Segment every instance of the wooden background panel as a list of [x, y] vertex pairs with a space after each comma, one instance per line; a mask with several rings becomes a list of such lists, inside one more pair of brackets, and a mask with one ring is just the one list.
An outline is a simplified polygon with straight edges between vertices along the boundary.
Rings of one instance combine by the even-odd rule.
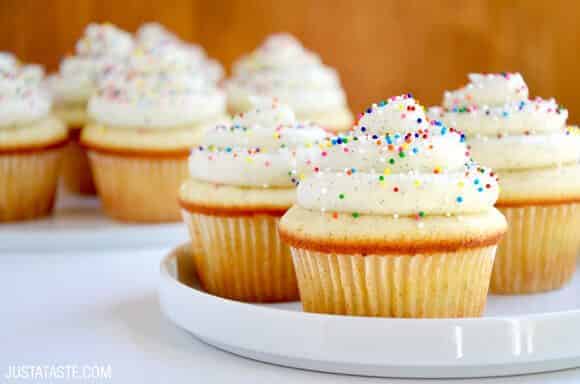
[[443, 90], [458, 87], [466, 81], [466, 73], [473, 71], [521, 71], [529, 83], [532, 95], [553, 96], [570, 109], [573, 120], [580, 114], [580, 99], [575, 95], [580, 79], [576, 66], [580, 59], [580, 36], [576, 21], [580, 11], [580, 1], [541, 1], [475, 0], [464, 2], [445, 0], [435, 2], [386, 0], [352, 1], [341, 0], [295, 1], [241, 0], [124, 0], [0, 0], [0, 49], [14, 51], [22, 60], [42, 63], [50, 70], [55, 70], [61, 57], [72, 50], [85, 25], [91, 21], [109, 21], [133, 32], [142, 22], [155, 20], [161, 22], [187, 40], [202, 44], [210, 54], [229, 66], [234, 59], [258, 45], [268, 33], [284, 31], [292, 32], [309, 48], [319, 53], [325, 62], [339, 70], [353, 109], [359, 111], [370, 102], [404, 92], [412, 92], [427, 105], [439, 103]]

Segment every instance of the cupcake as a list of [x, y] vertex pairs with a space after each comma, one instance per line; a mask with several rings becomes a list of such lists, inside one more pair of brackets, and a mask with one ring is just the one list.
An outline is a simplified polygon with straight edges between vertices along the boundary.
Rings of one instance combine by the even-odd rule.
[[55, 196], [62, 149], [68, 139], [66, 130], [63, 124], [50, 114], [51, 100], [49, 93], [42, 83], [43, 71], [39, 66], [22, 65], [10, 54], [0, 52], [0, 222], [32, 219], [47, 215], [51, 212]]
[[580, 136], [577, 129], [566, 126], [568, 111], [557, 104], [555, 100], [529, 99], [527, 86], [519, 73], [502, 73], [498, 74], [470, 74], [468, 85], [455, 91], [445, 93], [443, 110], [436, 111], [446, 123], [466, 133], [472, 156], [482, 164], [492, 167], [499, 173], [501, 189], [497, 206], [506, 217], [509, 224], [508, 233], [499, 245], [491, 282], [491, 291], [497, 293], [531, 293], [557, 289], [570, 280], [575, 270], [580, 222]]
[[252, 302], [272, 302], [298, 300], [298, 291], [289, 248], [282, 244], [277, 234], [277, 225], [281, 216], [295, 201], [294, 177], [291, 171], [294, 160], [294, 149], [300, 145], [314, 145], [325, 136], [325, 132], [315, 125], [308, 123], [297, 123], [291, 109], [274, 101], [266, 104], [261, 102], [252, 110], [235, 118], [231, 125], [218, 125], [206, 132], [201, 141], [201, 145], [193, 150], [190, 157], [190, 179], [181, 186], [180, 199], [185, 221], [189, 227], [194, 246], [198, 248], [195, 259], [197, 273], [205, 289], [210, 293], [237, 300]]
[[497, 180], [489, 169], [481, 167], [468, 158], [463, 133], [448, 128], [438, 121], [427, 120], [423, 108], [409, 95], [402, 95], [373, 105], [367, 109], [351, 133], [332, 138], [318, 147], [300, 150], [298, 154], [298, 173], [304, 175], [297, 188], [297, 203], [281, 219], [279, 229], [282, 240], [291, 247], [303, 308], [306, 312], [366, 316], [419, 318], [480, 316], [484, 310], [496, 246], [506, 229], [505, 219], [493, 206], [498, 194]]
[[81, 142], [89, 151], [89, 157], [97, 189], [106, 213], [115, 219], [133, 222], [156, 222], [179, 221], [180, 211], [177, 201], [177, 192], [180, 185], [187, 177], [187, 160], [191, 147], [196, 145], [204, 127], [226, 119], [225, 112], [225, 95], [215, 84], [193, 68], [187, 54], [175, 46], [171, 54], [157, 55], [140, 48], [135, 50], [125, 64], [108, 68], [103, 74], [97, 91], [89, 100], [89, 114], [94, 121], [83, 130]]
[[351, 128], [353, 121], [353, 117], [346, 103], [346, 97], [341, 85], [337, 72], [331, 68], [324, 65], [318, 56], [306, 50], [293, 36], [285, 34], [271, 35], [255, 52], [241, 58], [233, 65], [233, 77], [227, 82], [228, 102], [228, 109], [233, 114], [247, 111], [251, 104], [251, 97], [257, 95], [277, 98], [281, 102], [289, 105], [300, 120], [316, 122], [324, 128], [331, 131], [344, 131]]
[[133, 47], [133, 40], [129, 34], [109, 24], [90, 24], [85, 30], [83, 37], [77, 42], [75, 54], [64, 58], [60, 66], [59, 72], [47, 79], [55, 101], [54, 108], [54, 114], [64, 122], [68, 127], [71, 140], [65, 152], [62, 170], [63, 184], [69, 192], [87, 195], [95, 194], [95, 189], [86, 153], [79, 145], [80, 130], [88, 123], [87, 104], [89, 97], [96, 88], [98, 77], [101, 70], [108, 65], [126, 59]]

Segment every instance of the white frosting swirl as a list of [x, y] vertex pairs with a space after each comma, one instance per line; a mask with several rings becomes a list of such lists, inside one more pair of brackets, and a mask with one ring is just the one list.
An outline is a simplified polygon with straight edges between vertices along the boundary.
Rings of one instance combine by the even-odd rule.
[[366, 111], [359, 121], [352, 134], [329, 139], [316, 148], [298, 150], [297, 178], [301, 180], [298, 189], [298, 204], [306, 209], [345, 212], [354, 214], [403, 215], [439, 215], [483, 212], [491, 208], [498, 197], [498, 188], [495, 176], [489, 169], [483, 168], [469, 160], [463, 134], [425, 116], [424, 109], [409, 95], [403, 95], [375, 104]]
[[133, 49], [134, 45], [133, 40], [130, 34], [117, 28], [110, 24], [89, 24], [85, 30], [84, 35], [76, 44], [76, 54], [65, 58], [61, 63], [59, 73], [49, 77], [49, 84], [57, 103], [82, 103], [86, 102], [96, 87], [100, 72], [110, 64], [119, 62], [127, 57]]
[[456, 107], [466, 107], [472, 105], [489, 105], [491, 106], [508, 104], [509, 103], [523, 101], [528, 99], [528, 88], [520, 73], [482, 74], [473, 73], [468, 75], [470, 82], [466, 86], [455, 91], [445, 91], [443, 105], [449, 109]]
[[51, 98], [47, 90], [43, 87], [41, 82], [43, 74], [42, 67], [35, 65], [28, 65], [24, 66], [20, 65], [15, 57], [7, 53], [2, 53], [0, 56], [0, 126], [8, 126], [15, 124], [32, 121], [45, 117], [49, 114], [51, 106]]
[[148, 55], [161, 57], [165, 60], [171, 60], [183, 66], [187, 66], [189, 70], [198, 74], [203, 74], [208, 80], [216, 83], [224, 77], [224, 70], [222, 66], [218, 61], [208, 58], [204, 49], [199, 45], [187, 43], [181, 40], [174, 34], [158, 23], [146, 23], [141, 26], [137, 32], [137, 41], [141, 49], [145, 51]]
[[193, 178], [212, 183], [253, 187], [293, 187], [291, 171], [294, 167], [296, 147], [303, 145], [312, 145], [323, 139], [326, 134], [321, 128], [311, 124], [296, 123], [292, 109], [276, 102], [261, 104], [249, 112], [235, 118], [231, 126], [219, 125], [206, 132], [199, 147], [193, 150], [190, 159], [190, 171]]
[[158, 129], [188, 124], [197, 124], [223, 114], [225, 110], [225, 95], [201, 74], [191, 72], [189, 67], [172, 55], [166, 56], [150, 55], [137, 50], [123, 65], [110, 67], [103, 75], [98, 90], [91, 98], [89, 104], [89, 113], [96, 121], [113, 126], [122, 126]]
[[454, 92], [446, 92], [444, 98], [445, 109], [430, 109], [431, 116], [442, 120], [448, 125], [464, 131], [468, 135], [472, 156], [483, 164], [491, 166], [498, 170], [507, 169], [522, 169], [548, 167], [576, 161], [580, 154], [580, 142], [577, 136], [565, 132], [568, 111], [559, 106], [554, 99], [545, 100], [538, 98], [528, 101], [528, 89], [520, 74], [509, 74], [470, 75], [471, 84]]
[[228, 96], [231, 104], [239, 106], [246, 106], [250, 104], [251, 97], [256, 95], [276, 98], [287, 104], [299, 115], [336, 108], [345, 107], [346, 103], [346, 98], [336, 71], [322, 64], [318, 56], [305, 50], [297, 40], [290, 35], [282, 34], [269, 37], [261, 47], [251, 54], [242, 58], [234, 64], [234, 76], [227, 84]]

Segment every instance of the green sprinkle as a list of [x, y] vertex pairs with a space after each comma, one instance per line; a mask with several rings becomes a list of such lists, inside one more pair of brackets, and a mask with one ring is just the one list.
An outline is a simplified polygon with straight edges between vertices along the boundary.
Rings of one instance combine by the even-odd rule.
[[396, 159], [393, 158], [389, 159], [389, 163], [392, 164], [396, 163], [395, 162], [395, 160]]
[[424, 211], [420, 211], [419, 214], [420, 217], [424, 217], [425, 216], [425, 212]]
[[355, 212], [353, 213], [352, 214], [353, 219], [354, 218], [358, 218], [360, 216], [359, 213]]
[[384, 181], [384, 176], [380, 175], [382, 176], [379, 176], [379, 180], [382, 181]]
[[344, 199], [345, 197], [346, 196], [342, 193], [341, 194], [340, 193], [338, 197], [340, 198], [338, 199]]
[[405, 156], [405, 152], [399, 152], [399, 156], [400, 158], [404, 158]]

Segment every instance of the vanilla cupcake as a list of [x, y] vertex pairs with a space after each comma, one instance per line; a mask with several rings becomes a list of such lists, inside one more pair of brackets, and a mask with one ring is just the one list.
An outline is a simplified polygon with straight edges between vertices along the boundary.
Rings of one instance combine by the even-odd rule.
[[456, 91], [444, 93], [444, 110], [434, 111], [448, 124], [466, 132], [472, 156], [483, 164], [494, 168], [499, 173], [501, 190], [497, 206], [507, 218], [509, 225], [508, 233], [499, 245], [491, 283], [491, 291], [498, 293], [529, 293], [557, 289], [570, 280], [575, 270], [580, 222], [580, 136], [577, 129], [565, 126], [568, 112], [553, 100], [528, 99], [528, 89], [521, 75], [517, 73], [471, 74], [469, 85]]
[[489, 169], [480, 167], [469, 159], [462, 134], [426, 117], [422, 107], [408, 94], [374, 104], [364, 113], [352, 133], [330, 139], [322, 146], [298, 151], [298, 174], [305, 174], [297, 189], [297, 203], [280, 220], [280, 236], [291, 248], [304, 310], [310, 312], [367, 316], [400, 317], [467, 317], [480, 316], [484, 310], [496, 246], [506, 229], [505, 219], [493, 206], [498, 194], [497, 181]]
[[66, 129], [60, 121], [50, 115], [51, 103], [50, 95], [42, 84], [43, 70], [38, 66], [23, 66], [10, 54], [0, 52], [0, 222], [31, 219], [47, 215], [51, 212], [55, 196], [62, 148], [68, 140]]
[[203, 75], [192, 70], [188, 60], [179, 61], [187, 56], [178, 54], [165, 56], [151, 55], [138, 48], [124, 65], [111, 68], [103, 74], [98, 90], [89, 100], [89, 114], [95, 122], [87, 126], [82, 133], [82, 144], [89, 149], [89, 157], [97, 188], [107, 214], [122, 221], [143, 222], [178, 221], [181, 217], [176, 195], [180, 185], [187, 176], [187, 160], [191, 147], [196, 145], [204, 127], [227, 119], [225, 115], [225, 94]]
[[133, 49], [133, 41], [131, 35], [109, 24], [91, 24], [86, 27], [83, 37], [77, 42], [75, 54], [65, 58], [61, 61], [59, 72], [49, 77], [48, 82], [55, 101], [53, 108], [54, 114], [62, 120], [68, 127], [71, 139], [64, 156], [62, 171], [63, 183], [68, 191], [81, 194], [95, 194], [95, 189], [86, 153], [79, 145], [80, 130], [89, 122], [87, 111], [87, 103], [91, 95], [96, 89], [99, 76], [102, 70], [112, 63], [116, 63], [125, 59]]
[[295, 147], [302, 145], [314, 145], [325, 136], [325, 132], [315, 125], [296, 122], [292, 109], [274, 102], [259, 105], [255, 109], [235, 118], [232, 125], [219, 125], [206, 132], [199, 147], [194, 149], [190, 157], [190, 169], [191, 177], [180, 189], [180, 200], [184, 218], [189, 227], [193, 242], [198, 249], [195, 260], [197, 271], [204, 288], [209, 292], [220, 296], [244, 301], [259, 302], [289, 301], [298, 299], [296, 280], [289, 249], [281, 243], [277, 231], [278, 220], [295, 201], [295, 178], [292, 174]]
[[324, 65], [318, 56], [304, 49], [298, 40], [290, 35], [284, 34], [271, 35], [256, 51], [236, 61], [233, 67], [233, 77], [227, 82], [228, 102], [228, 109], [233, 114], [247, 111], [251, 104], [251, 97], [255, 95], [273, 97], [290, 106], [300, 120], [316, 122], [326, 129], [332, 131], [344, 131], [350, 129], [353, 123], [353, 117], [347, 105], [345, 94], [341, 86], [337, 72], [331, 68]]

